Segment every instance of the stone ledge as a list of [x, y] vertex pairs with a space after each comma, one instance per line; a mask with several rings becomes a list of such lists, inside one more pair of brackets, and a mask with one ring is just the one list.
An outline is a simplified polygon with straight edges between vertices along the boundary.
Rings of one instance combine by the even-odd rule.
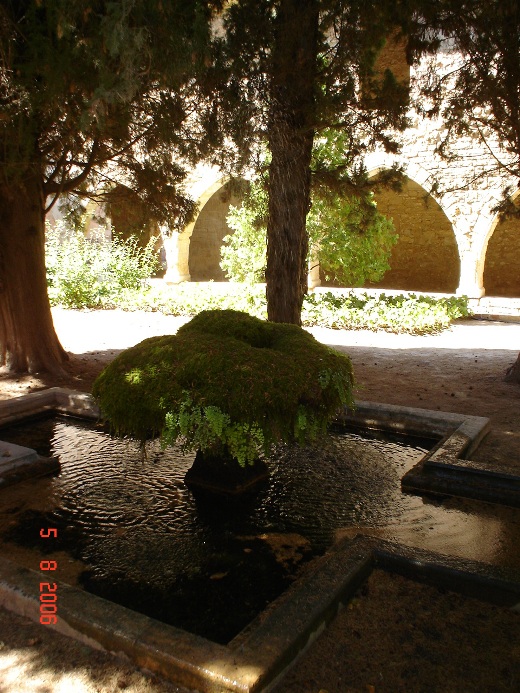
[[4, 441], [0, 440], [0, 475], [7, 471], [33, 463], [39, 458], [35, 450]]
[[[270, 690], [349, 600], [376, 567], [510, 608], [518, 609], [520, 604], [520, 584], [517, 576], [491, 565], [447, 556], [369, 537], [359, 535], [352, 539], [342, 539], [322, 557], [315, 560], [303, 576], [226, 647], [156, 621], [58, 581], [58, 623], [53, 628], [88, 645], [128, 657], [139, 666], [149, 669], [176, 683], [204, 693], [227, 692], [257, 693]], [[18, 567], [6, 559], [0, 559], [0, 605], [39, 622], [39, 582], [44, 579], [42, 573]]]
[[54, 387], [6, 400], [0, 401], [0, 425], [6, 425], [33, 416], [38, 416], [50, 412], [56, 412], [86, 418], [95, 419], [99, 418], [99, 410], [93, 398], [90, 394], [58, 387]]
[[40, 457], [35, 450], [0, 440], [0, 488], [14, 484], [26, 479], [49, 475], [58, 472], [60, 468], [59, 461], [53, 457]]

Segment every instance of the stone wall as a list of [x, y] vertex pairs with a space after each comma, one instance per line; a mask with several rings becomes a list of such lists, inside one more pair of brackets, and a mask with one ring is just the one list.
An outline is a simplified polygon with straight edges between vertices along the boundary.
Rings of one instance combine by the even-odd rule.
[[[400, 193], [387, 191], [377, 194], [379, 210], [393, 218], [399, 238], [390, 259], [391, 269], [377, 286], [388, 288], [465, 294], [473, 298], [480, 298], [483, 294], [520, 297], [520, 221], [499, 222], [494, 209], [506, 185], [517, 186], [518, 182], [489, 171], [491, 160], [487, 150], [474, 138], [468, 136], [457, 141], [454, 152], [457, 158], [449, 164], [439, 157], [436, 150], [443, 137], [443, 123], [438, 119], [425, 119], [412, 109], [409, 114], [411, 126], [401, 137], [401, 151], [398, 157], [377, 150], [366, 158], [366, 166], [373, 177], [396, 162], [403, 167], [407, 180]], [[226, 182], [216, 169], [201, 167], [194, 174], [192, 195], [202, 203], [199, 217], [186, 231], [173, 239], [177, 245], [170, 254], [173, 259], [166, 274], [176, 281], [191, 279], [195, 281], [224, 278], [219, 266], [221, 238], [229, 232], [225, 222], [229, 201], [222, 200], [217, 191]], [[423, 67], [411, 69], [406, 63], [403, 47], [389, 39], [378, 64], [389, 66], [399, 80], [414, 83], [421, 78]], [[435, 58], [437, 71], [449, 72], [459, 58], [446, 46]], [[441, 192], [433, 195], [434, 183]]]
[[391, 268], [379, 283], [370, 285], [380, 288], [452, 293], [457, 290], [460, 274], [460, 263], [457, 245], [451, 224], [437, 202], [430, 197], [426, 199], [424, 190], [416, 183], [408, 179], [400, 192], [388, 190], [377, 193], [375, 197], [380, 212], [393, 220], [398, 237], [398, 241], [392, 250], [389, 262]]
[[[398, 157], [391, 157], [382, 152], [374, 152], [367, 158], [367, 166], [374, 175], [397, 161], [416, 187], [414, 195], [421, 189], [431, 202], [422, 213], [415, 203], [411, 207], [410, 190], [414, 187], [407, 184], [398, 198], [393, 197], [391, 215], [397, 227], [405, 227], [408, 252], [401, 252], [397, 245], [391, 261], [392, 270], [383, 278], [382, 285], [386, 287], [395, 278], [402, 284], [406, 273], [407, 288], [423, 290], [421, 272], [414, 276], [413, 263], [421, 265], [426, 250], [440, 269], [427, 268], [429, 290], [455, 292], [477, 298], [486, 295], [520, 296], [518, 269], [520, 262], [520, 245], [517, 241], [520, 223], [513, 221], [501, 224], [493, 210], [501, 198], [503, 189], [507, 186], [517, 187], [517, 182], [493, 170], [494, 162], [487, 149], [474, 137], [468, 136], [458, 139], [453, 148], [454, 159], [448, 163], [438, 155], [437, 148], [442, 141], [444, 133], [442, 119], [423, 118], [417, 111], [411, 110], [409, 114], [411, 126], [401, 137], [401, 151]], [[434, 70], [448, 74], [460, 58], [447, 44], [435, 57]], [[399, 74], [399, 47], [394, 44], [389, 48], [392, 67]], [[424, 72], [424, 65], [411, 70], [410, 77], [412, 86], [420, 81]], [[499, 153], [499, 146], [488, 139], [489, 144]], [[436, 189], [440, 191], [434, 195], [428, 193]], [[444, 277], [444, 268], [449, 275]]]
[[498, 223], [488, 243], [484, 271], [484, 285], [487, 295], [511, 297], [520, 297], [520, 219], [511, 219]]
[[405, 52], [405, 43], [398, 38], [398, 31], [395, 34], [389, 37], [379, 53], [375, 66], [377, 72], [382, 73], [386, 70], [390, 70], [397, 81], [405, 85], [409, 85], [411, 76], [411, 69], [407, 62]]

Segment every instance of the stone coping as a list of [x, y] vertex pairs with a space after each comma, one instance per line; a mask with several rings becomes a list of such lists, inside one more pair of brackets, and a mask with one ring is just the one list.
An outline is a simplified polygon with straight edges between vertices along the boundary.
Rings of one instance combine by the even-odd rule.
[[[520, 610], [520, 584], [514, 575], [490, 565], [446, 556], [358, 534], [354, 539], [342, 539], [323, 556], [310, 564], [304, 575], [226, 647], [152, 619], [56, 580], [58, 600], [58, 622], [53, 628], [88, 645], [130, 658], [136, 665], [153, 671], [177, 684], [202, 693], [233, 692], [253, 693], [270, 690], [349, 600], [376, 567], [510, 608]], [[39, 585], [49, 575], [19, 567], [6, 559], [0, 559], [0, 605], [39, 622]]]
[[0, 425], [5, 425], [16, 422], [28, 417], [41, 415], [47, 412], [54, 412], [91, 419], [98, 419], [100, 415], [99, 410], [93, 398], [90, 394], [58, 387], [53, 387], [6, 400], [0, 401]]
[[469, 459], [490, 429], [489, 419], [483, 417], [359, 401], [354, 412], [345, 412], [337, 417], [340, 422], [366, 428], [389, 430], [405, 434], [437, 437], [439, 441], [414, 467], [403, 476], [401, 483], [403, 491], [411, 493], [447, 496], [457, 496], [520, 507], [520, 479], [518, 467], [505, 462], [498, 468], [494, 465]]
[[367, 402], [359, 402], [354, 412], [347, 412], [337, 418], [346, 423], [354, 423], [362, 427], [389, 430], [417, 435], [424, 434], [438, 437], [440, 442], [403, 476], [401, 483], [403, 491], [413, 493], [464, 497], [516, 507], [520, 507], [520, 478], [518, 466], [509, 464], [505, 460], [499, 467], [482, 461], [472, 461], [470, 457], [491, 428], [489, 419], [482, 417]]
[[469, 455], [476, 449], [489, 430], [489, 419], [483, 417], [403, 406], [361, 401], [357, 401], [355, 411], [346, 409], [337, 416], [339, 423], [353, 424], [360, 427], [387, 430], [410, 435], [438, 438], [440, 443], [430, 454], [437, 454], [437, 450], [449, 451], [449, 454], [458, 456]]
[[3, 441], [0, 441], [0, 476], [3, 472], [12, 470], [21, 464], [32, 464], [38, 457], [37, 453], [32, 449]]
[[[346, 409], [339, 413], [337, 418], [338, 422], [366, 428], [389, 430], [399, 433], [440, 438], [440, 449], [448, 453], [447, 441], [449, 441], [449, 454], [459, 456], [471, 454], [488, 430], [490, 420], [481, 417], [409, 407], [361, 401], [357, 401], [355, 411]], [[96, 420], [100, 418], [99, 408], [90, 394], [58, 387], [54, 387], [7, 400], [0, 401], [0, 426], [49, 412], [53, 412]]]

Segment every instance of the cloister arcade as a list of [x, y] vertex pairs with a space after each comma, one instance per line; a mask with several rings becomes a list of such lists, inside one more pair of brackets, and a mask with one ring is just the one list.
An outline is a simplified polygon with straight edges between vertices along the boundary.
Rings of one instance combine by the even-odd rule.
[[[385, 189], [375, 195], [379, 211], [392, 219], [399, 237], [390, 257], [390, 269], [379, 283], [371, 285], [376, 288], [416, 291], [464, 294], [472, 298], [487, 296], [520, 297], [520, 219], [501, 220], [491, 209], [495, 200], [491, 197], [478, 208], [463, 210], [464, 194], [434, 199], [420, 183], [426, 172], [418, 167], [408, 166], [407, 176], [400, 192]], [[185, 231], [166, 240], [168, 267], [165, 280], [176, 284], [181, 281], [226, 281], [225, 275], [220, 267], [220, 251], [223, 237], [231, 232], [226, 222], [230, 204], [238, 205], [240, 200], [229, 188], [228, 182], [212, 169], [205, 169], [194, 188], [198, 193], [199, 212], [196, 218]], [[374, 177], [381, 170], [380, 166], [372, 169]], [[315, 276], [312, 284], [318, 283]]]

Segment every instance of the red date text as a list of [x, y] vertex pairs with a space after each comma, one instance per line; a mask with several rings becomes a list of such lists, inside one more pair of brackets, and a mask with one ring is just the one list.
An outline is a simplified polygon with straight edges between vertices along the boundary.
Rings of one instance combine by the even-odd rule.
[[[58, 602], [57, 585], [55, 582], [41, 582], [39, 586], [40, 590], [40, 594], [39, 598], [40, 604], [40, 623], [44, 625], [53, 625], [57, 623]], [[53, 560], [42, 560], [39, 565], [40, 571], [55, 571], [58, 566], [57, 562]], [[44, 539], [57, 538], [57, 528], [40, 529], [40, 537]]]

